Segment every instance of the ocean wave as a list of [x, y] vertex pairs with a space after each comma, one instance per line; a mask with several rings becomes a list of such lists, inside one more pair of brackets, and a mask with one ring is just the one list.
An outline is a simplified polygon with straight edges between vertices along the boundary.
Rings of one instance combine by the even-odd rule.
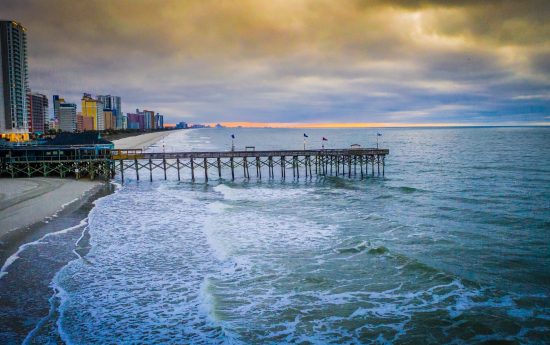
[[222, 194], [225, 200], [236, 201], [269, 201], [287, 199], [294, 199], [305, 196], [308, 192], [306, 189], [302, 188], [289, 189], [273, 188], [263, 188], [259, 187], [251, 188], [237, 188], [231, 187], [225, 184], [220, 184], [214, 187], [214, 191]]

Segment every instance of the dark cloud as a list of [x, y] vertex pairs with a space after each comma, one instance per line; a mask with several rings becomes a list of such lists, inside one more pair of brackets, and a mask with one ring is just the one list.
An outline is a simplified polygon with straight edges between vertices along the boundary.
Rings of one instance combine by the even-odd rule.
[[82, 92], [119, 94], [127, 112], [137, 107], [156, 109], [165, 113], [170, 121], [186, 119], [194, 121], [331, 122], [472, 122], [472, 118], [485, 122], [548, 121], [550, 84], [550, 25], [547, 20], [550, 7], [547, 1], [442, 1], [278, 0], [117, 1], [97, 0], [86, 1], [2, 0], [0, 8], [3, 17], [20, 21], [29, 29], [30, 82], [33, 89], [51, 94], [59, 93], [78, 103]]

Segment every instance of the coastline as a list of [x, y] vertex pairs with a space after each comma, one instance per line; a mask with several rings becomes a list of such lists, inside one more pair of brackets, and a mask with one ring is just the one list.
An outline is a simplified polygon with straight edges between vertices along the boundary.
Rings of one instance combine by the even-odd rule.
[[[52, 295], [50, 284], [56, 272], [70, 261], [74, 259], [74, 255], [83, 255], [90, 248], [85, 237], [89, 214], [95, 206], [95, 201], [116, 192], [116, 184], [111, 182], [54, 178], [34, 177], [35, 178], [0, 179], [0, 302], [0, 324], [7, 326], [0, 334], [0, 343], [23, 342], [26, 336], [34, 329], [49, 312], [50, 306], [48, 300]], [[113, 141], [116, 148], [137, 148], [146, 149], [174, 131], [165, 131], [145, 134]], [[57, 248], [54, 255], [48, 254], [43, 258], [39, 253], [43, 250], [52, 250], [52, 246]]]
[[[23, 178], [21, 179], [0, 180], [2, 187], [6, 186], [7, 193], [2, 193], [0, 201], [0, 265], [2, 269], [1, 278], [5, 272], [6, 260], [18, 251], [19, 247], [27, 243], [34, 241], [48, 233], [58, 230], [58, 224], [73, 226], [79, 223], [81, 219], [76, 219], [76, 212], [86, 205], [90, 204], [105, 193], [105, 189], [109, 189], [109, 183], [85, 180], [67, 180], [52, 178]], [[24, 189], [18, 193], [17, 188]]]
[[[74, 204], [81, 204], [92, 198], [106, 183], [102, 181], [93, 181], [85, 179], [80, 180], [43, 177], [34, 177], [32, 178], [0, 179], [0, 263], [3, 264], [5, 259], [2, 248], [12, 238], [18, 237], [15, 233], [23, 231], [27, 232], [36, 225], [43, 224], [60, 213], [68, 209], [74, 209]], [[146, 149], [174, 131], [147, 133], [112, 141], [117, 149], [126, 149], [135, 148]]]
[[25, 338], [49, 313], [50, 306], [48, 302], [52, 295], [51, 282], [57, 271], [83, 252], [89, 250], [89, 246], [84, 239], [87, 227], [89, 213], [94, 207], [97, 200], [113, 193], [116, 187], [114, 183], [103, 183], [96, 186], [87, 192], [78, 200], [69, 204], [54, 216], [45, 220], [9, 233], [3, 237], [0, 246], [0, 259], [2, 263], [0, 274], [0, 322], [5, 328], [0, 332], [0, 343], [24, 343]]

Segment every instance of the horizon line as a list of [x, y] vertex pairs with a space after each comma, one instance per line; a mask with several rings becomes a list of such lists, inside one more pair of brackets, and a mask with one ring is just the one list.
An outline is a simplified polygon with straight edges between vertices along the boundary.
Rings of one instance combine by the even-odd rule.
[[219, 124], [224, 127], [231, 128], [235, 128], [239, 127], [246, 128], [309, 128], [313, 129], [318, 128], [387, 128], [418, 127], [543, 127], [550, 126], [550, 122], [513, 122], [491, 123], [380, 123], [376, 122], [336, 123], [310, 123], [276, 122], [220, 122], [218, 123], [206, 123], [204, 124], [213, 127]]

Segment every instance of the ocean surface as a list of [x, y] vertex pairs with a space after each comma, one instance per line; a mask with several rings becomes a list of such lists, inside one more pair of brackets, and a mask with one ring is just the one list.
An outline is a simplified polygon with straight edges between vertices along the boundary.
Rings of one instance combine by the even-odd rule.
[[[309, 148], [321, 147], [321, 137], [328, 137], [327, 148], [340, 148], [355, 144], [371, 147], [376, 146], [376, 131], [381, 132], [379, 147], [389, 148], [384, 178], [319, 177], [281, 180], [276, 174], [275, 180], [229, 179], [230, 171], [223, 171], [226, 179], [219, 181], [214, 170], [209, 181], [191, 182], [187, 170], [180, 183], [172, 170], [165, 182], [162, 170], [155, 170], [154, 182], [136, 180], [129, 172], [114, 193], [98, 200], [89, 214], [79, 225], [60, 229], [22, 249], [0, 279], [1, 319], [0, 341], [4, 343], [131, 344], [179, 343], [232, 344], [298, 343], [303, 344], [417, 344], [550, 343], [550, 128], [416, 128], [412, 129], [307, 129]], [[254, 146], [258, 149], [302, 149], [304, 129], [206, 129], [175, 132], [151, 149], [156, 151], [229, 150], [233, 133], [236, 147]]]

